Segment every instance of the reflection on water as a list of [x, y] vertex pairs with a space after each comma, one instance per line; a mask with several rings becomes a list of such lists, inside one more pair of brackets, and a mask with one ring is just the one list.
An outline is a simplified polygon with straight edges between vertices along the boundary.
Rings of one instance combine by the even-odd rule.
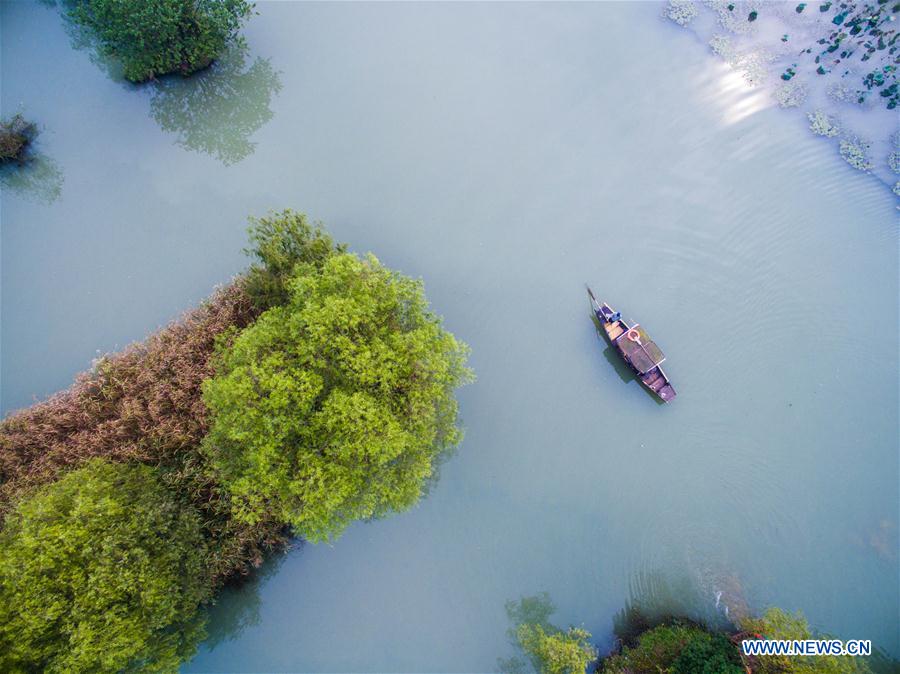
[[74, 20], [71, 13], [77, 0], [39, 0], [41, 4], [50, 7], [57, 7], [72, 48], [78, 51], [83, 51], [88, 55], [91, 62], [113, 80], [121, 83], [125, 86], [132, 87], [136, 86], [124, 79], [122, 63], [107, 53], [103, 48], [95, 33], [85, 26]]
[[[517, 600], [510, 600], [506, 602], [505, 609], [509, 624], [507, 635], [512, 646], [521, 652], [517, 633], [518, 626], [524, 624], [539, 625], [546, 630], [551, 630], [549, 617], [557, 610], [548, 592], [542, 592], [537, 595], [531, 596], [524, 596]], [[525, 659], [519, 656], [515, 656], [508, 658], [497, 658], [497, 670], [505, 674], [527, 674], [531, 669]], [[540, 671], [540, 663], [531, 663], [535, 671]]]
[[[615, 635], [626, 642], [632, 641], [643, 631], [673, 618], [688, 618], [712, 627], [727, 628], [746, 613], [739, 581], [733, 576], [721, 585], [726, 589], [714, 589], [710, 593], [693, 579], [686, 576], [669, 576], [657, 570], [637, 572], [629, 583], [629, 596], [624, 608], [617, 613], [613, 621]], [[729, 605], [742, 607], [740, 611], [729, 611]]]
[[178, 76], [167, 76], [154, 83], [154, 89], [151, 101], [151, 115], [165, 131], [175, 134], [177, 144], [187, 149], [206, 153], [227, 165], [238, 162], [252, 153], [257, 145], [249, 137], [273, 117], [270, 107], [272, 96], [281, 90], [279, 73], [273, 69], [269, 60], [258, 57], [250, 64], [246, 46], [237, 46], [207, 69], [189, 78]]
[[203, 611], [203, 619], [211, 618], [207, 621], [207, 634], [204, 647], [213, 651], [219, 644], [237, 639], [248, 627], [253, 627], [259, 623], [261, 602], [259, 592], [260, 588], [277, 572], [286, 556], [285, 554], [274, 554], [269, 556], [262, 566], [246, 577], [242, 577], [218, 593], [213, 604]]
[[0, 188], [9, 190], [31, 200], [46, 204], [51, 203], [60, 197], [64, 176], [57, 163], [48, 156], [38, 153], [33, 153], [20, 162], [8, 163], [0, 167]]

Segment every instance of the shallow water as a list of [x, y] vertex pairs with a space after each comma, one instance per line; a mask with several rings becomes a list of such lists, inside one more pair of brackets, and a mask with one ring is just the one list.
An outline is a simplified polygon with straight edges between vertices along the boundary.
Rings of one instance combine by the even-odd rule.
[[[815, 627], [848, 638], [872, 638], [876, 646], [898, 656], [898, 240], [894, 198], [883, 184], [848, 167], [796, 117], [769, 105], [685, 32], [661, 20], [657, 4], [259, 4], [244, 61], [156, 89], [125, 86], [71, 45], [56, 11], [42, 4], [2, 4], [2, 112], [24, 111], [45, 126], [38, 147], [47, 164], [26, 183], [5, 181], [2, 196], [2, 403], [4, 413], [63, 387], [100, 351], [116, 349], [175, 317], [243, 267], [245, 216], [291, 205], [323, 220], [337, 237], [426, 282], [428, 296], [451, 330], [470, 344], [478, 382], [459, 392], [467, 437], [428, 498], [410, 513], [353, 527], [335, 545], [301, 546], [269, 564], [258, 580], [225, 594], [211, 613], [211, 639], [184, 671], [490, 671], [510, 653], [504, 601], [546, 589], [558, 606], [557, 623], [584, 622], [602, 649], [611, 646], [614, 617], [629, 601], [711, 617], [742, 606], [802, 609]], [[626, 381], [591, 324], [584, 282], [626, 315], [642, 322], [669, 356], [667, 370], [680, 395], [672, 405], [660, 407], [633, 381]]]

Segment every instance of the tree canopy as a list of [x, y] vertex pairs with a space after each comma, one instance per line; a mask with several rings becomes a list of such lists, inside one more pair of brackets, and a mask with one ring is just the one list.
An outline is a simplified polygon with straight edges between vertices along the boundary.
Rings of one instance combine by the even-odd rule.
[[0, 670], [7, 672], [41, 671], [50, 673], [142, 671], [171, 671], [191, 652], [202, 634], [202, 626], [195, 617], [197, 606], [208, 597], [208, 583], [203, 571], [205, 547], [197, 514], [179, 503], [161, 484], [154, 469], [147, 466], [118, 464], [96, 459], [21, 501], [7, 516], [0, 538]]
[[[440, 319], [429, 311], [421, 283], [384, 267], [372, 254], [363, 259], [347, 253], [332, 252], [297, 263], [285, 284], [289, 297], [287, 303], [270, 309], [222, 350], [216, 376], [204, 383], [204, 398], [213, 418], [205, 446], [225, 488], [230, 491], [237, 518], [250, 522], [272, 514], [311, 542], [336, 538], [352, 521], [406, 509], [417, 501], [441, 454], [460, 440], [454, 389], [471, 377], [465, 363], [467, 348], [442, 327]], [[282, 250], [262, 245], [260, 249], [277, 258]]]
[[246, 0], [68, 0], [69, 14], [79, 24], [89, 29], [97, 39], [102, 50], [122, 61], [125, 78], [135, 82], [144, 81], [168, 73], [188, 74], [204, 67], [220, 55], [237, 36], [238, 30], [251, 13], [253, 5]]
[[524, 652], [531, 658], [540, 674], [584, 674], [587, 667], [597, 656], [597, 652], [590, 643], [591, 633], [581, 628], [571, 627], [565, 631], [552, 629], [548, 630], [538, 624], [525, 623], [519, 626], [517, 633], [519, 642]]
[[[871, 671], [863, 658], [849, 656], [805, 656], [801, 657], [777, 655], [757, 656], [756, 671], [762, 674], [839, 674], [863, 674]], [[805, 640], [812, 638], [811, 630], [804, 616], [799, 612], [792, 614], [776, 607], [771, 607], [761, 617], [744, 619], [741, 626], [747, 631], [761, 634], [765, 639]]]
[[[532, 669], [539, 674], [584, 674], [587, 667], [599, 654], [590, 642], [591, 634], [585, 629], [571, 626], [566, 630], [562, 630], [551, 623], [549, 619], [556, 609], [549, 595], [544, 592], [537, 595], [523, 597], [515, 601], [508, 601], [505, 606], [507, 615], [512, 625], [508, 633], [514, 646], [527, 657]], [[529, 669], [526, 661], [518, 656], [498, 662], [499, 670], [509, 674], [523, 674]]]
[[605, 660], [601, 671], [605, 674], [657, 674], [662, 671], [678, 674], [744, 674], [738, 650], [724, 634], [711, 632], [695, 625], [675, 622], [657, 626], [642, 633], [635, 644], [623, 647], [621, 653], [613, 655]]

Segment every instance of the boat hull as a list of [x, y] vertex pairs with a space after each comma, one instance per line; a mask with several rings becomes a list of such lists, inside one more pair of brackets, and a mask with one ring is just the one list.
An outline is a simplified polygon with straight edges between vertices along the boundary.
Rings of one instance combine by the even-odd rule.
[[621, 344], [623, 339], [628, 339], [627, 333], [632, 330], [637, 330], [639, 326], [630, 324], [623, 320], [618, 313], [605, 303], [600, 304], [591, 296], [595, 314], [603, 329], [608, 342], [616, 348], [622, 358], [636, 374], [642, 385], [663, 402], [668, 403], [677, 396], [675, 390], [659, 363], [643, 371], [637, 367]]

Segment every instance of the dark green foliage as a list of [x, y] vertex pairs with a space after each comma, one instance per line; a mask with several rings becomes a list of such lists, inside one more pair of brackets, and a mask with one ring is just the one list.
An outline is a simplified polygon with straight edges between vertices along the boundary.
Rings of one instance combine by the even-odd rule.
[[702, 636], [698, 635], [687, 644], [672, 664], [671, 674], [745, 674], [737, 649], [724, 634], [706, 632]]
[[[442, 453], [459, 442], [454, 389], [467, 381], [466, 347], [442, 329], [440, 320], [428, 310], [421, 283], [385, 268], [371, 255], [364, 259], [345, 253], [333, 254], [331, 240], [296, 218], [259, 221], [253, 235], [260, 256], [267, 264], [265, 288], [288, 288], [290, 303], [270, 309], [223, 350], [216, 376], [204, 384], [204, 398], [214, 418], [205, 446], [224, 486], [230, 492], [238, 520], [253, 523], [269, 517], [291, 524], [299, 535], [313, 541], [334, 539], [350, 522], [406, 509], [418, 500]], [[298, 256], [307, 261], [296, 264], [292, 277], [283, 276]], [[281, 236], [284, 225], [303, 236]], [[294, 249], [293, 240], [310, 242]]]
[[251, 13], [253, 5], [245, 0], [69, 0], [66, 5], [73, 20], [91, 31], [97, 39], [103, 51], [122, 61], [125, 77], [134, 82], [141, 82], [169, 73], [189, 74], [207, 66], [225, 50], [237, 37], [238, 30]]
[[[760, 656], [755, 659], [754, 672], [758, 674], [865, 674], [871, 671], [864, 659], [850, 656]], [[801, 613], [791, 614], [779, 608], [774, 607], [767, 610], [761, 618], [749, 618], [742, 621], [741, 627], [752, 634], [760, 634], [763, 638], [770, 639], [803, 640], [813, 638], [809, 625]]]
[[633, 646], [623, 646], [621, 653], [613, 655], [605, 660], [601, 671], [605, 674], [657, 674], [664, 671], [673, 674], [743, 674], [738, 650], [724, 635], [709, 632], [696, 625], [676, 621], [670, 624], [663, 624], [643, 632]]
[[35, 135], [35, 126], [23, 118], [19, 113], [10, 119], [0, 122], [0, 163], [12, 161], [21, 159], [25, 150]]
[[287, 304], [290, 298], [288, 283], [297, 265], [301, 263], [320, 270], [330, 255], [346, 251], [346, 244], [335, 244], [332, 238], [317, 224], [310, 224], [305, 215], [288, 210], [257, 219], [250, 218], [249, 238], [252, 245], [244, 251], [256, 260], [246, 274], [245, 288], [257, 308], [263, 310]]
[[210, 595], [205, 566], [205, 546], [197, 513], [180, 502], [163, 486], [155, 470], [147, 466], [116, 464], [97, 459], [19, 502], [7, 518], [0, 536], [0, 671], [68, 672], [169, 671], [193, 651], [203, 627], [194, 619], [198, 605]]

